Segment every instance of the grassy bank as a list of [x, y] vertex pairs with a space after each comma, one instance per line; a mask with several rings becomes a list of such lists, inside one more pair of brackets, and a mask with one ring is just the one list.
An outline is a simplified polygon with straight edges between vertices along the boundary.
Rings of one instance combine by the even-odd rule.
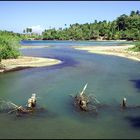
[[135, 46], [131, 48], [128, 49], [129, 51], [140, 52], [140, 42], [138, 42], [134, 43]]

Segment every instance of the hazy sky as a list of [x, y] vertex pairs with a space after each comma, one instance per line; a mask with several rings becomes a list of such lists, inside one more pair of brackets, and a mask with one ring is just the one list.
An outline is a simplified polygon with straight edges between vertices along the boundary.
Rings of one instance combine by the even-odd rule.
[[54, 27], [58, 28], [60, 27], [64, 27], [65, 24], [69, 25], [75, 23], [89, 23], [94, 22], [95, 19], [100, 20], [104, 20], [111, 21], [122, 14], [130, 14], [130, 11], [135, 10], [140, 10], [140, 1], [18, 1], [0, 1], [0, 30], [8, 30], [16, 32], [22, 32], [24, 28], [29, 27], [33, 27], [34, 30], [43, 30], [46, 28]]

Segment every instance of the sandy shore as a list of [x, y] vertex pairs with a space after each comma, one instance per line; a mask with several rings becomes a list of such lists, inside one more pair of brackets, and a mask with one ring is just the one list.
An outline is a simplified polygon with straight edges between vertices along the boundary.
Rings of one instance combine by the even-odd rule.
[[28, 49], [37, 48], [47, 48], [51, 46], [30, 46], [22, 45], [20, 49], [26, 49], [30, 48]]
[[2, 63], [3, 68], [0, 69], [0, 72], [4, 72], [18, 70], [27, 68], [38, 67], [49, 66], [61, 63], [61, 61], [59, 60], [47, 58], [31, 57], [25, 56], [21, 56], [17, 59], [12, 59], [2, 60], [1, 65]]
[[127, 51], [129, 50], [127, 49], [135, 46], [133, 45], [125, 45], [121, 46], [73, 46], [75, 49], [89, 51], [87, 52], [101, 54], [109, 55], [113, 55], [121, 57], [123, 57], [135, 60], [140, 61], [140, 52]]

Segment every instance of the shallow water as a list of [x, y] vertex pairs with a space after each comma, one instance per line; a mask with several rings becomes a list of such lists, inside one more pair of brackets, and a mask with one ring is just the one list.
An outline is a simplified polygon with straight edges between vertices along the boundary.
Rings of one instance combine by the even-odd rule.
[[[122, 111], [119, 106], [123, 97], [126, 97], [128, 105], [140, 105], [140, 87], [139, 83], [140, 79], [140, 63], [132, 60], [114, 56], [92, 54], [85, 51], [74, 50], [71, 46], [80, 45], [89, 45], [93, 46], [104, 45], [118, 45], [118, 42], [84, 42], [62, 41], [29, 41], [21, 43], [25, 45], [49, 45], [54, 46], [49, 48], [21, 49], [23, 54], [31, 56], [37, 56], [55, 58], [62, 60], [62, 64], [47, 67], [27, 69], [8, 73], [0, 74], [0, 98], [10, 100], [19, 105], [26, 105], [26, 101], [34, 91], [39, 97], [37, 102], [39, 106], [44, 107], [47, 111], [40, 113], [35, 113], [29, 116], [17, 117], [14, 114], [0, 113], [0, 138], [80, 138], [140, 138], [140, 108]], [[107, 104], [108, 106], [98, 110], [98, 114], [82, 112], [75, 109], [70, 94], [74, 95], [80, 91], [87, 82], [88, 82], [87, 92], [96, 95], [97, 99], [103, 104]]]

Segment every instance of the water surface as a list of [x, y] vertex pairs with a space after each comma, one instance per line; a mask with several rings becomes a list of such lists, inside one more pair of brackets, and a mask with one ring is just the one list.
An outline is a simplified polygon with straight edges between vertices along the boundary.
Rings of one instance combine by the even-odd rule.
[[[124, 43], [122, 42], [86, 42], [82, 41], [78, 42], [70, 41], [26, 41], [20, 43], [24, 45], [46, 45], [46, 46], [50, 45], [53, 47], [45, 48], [23, 49], [21, 50], [24, 55], [54, 58], [62, 60], [62, 64], [46, 67], [28, 69], [2, 74], [0, 74], [0, 98], [6, 99], [10, 100], [19, 105], [26, 105], [27, 100], [34, 91], [39, 96], [38, 101], [39, 106], [46, 108], [46, 111], [41, 113], [36, 113], [30, 116], [20, 117], [16, 118], [14, 114], [12, 115], [5, 113], [0, 113], [0, 138], [80, 138], [140, 138], [140, 109], [134, 109], [123, 111], [119, 107], [123, 97], [126, 97], [128, 105], [140, 105], [140, 90], [139, 86], [140, 76], [140, 63], [136, 61], [119, 57], [106, 55], [92, 54], [85, 51], [75, 50], [71, 46], [80, 45], [84, 46], [117, 45]], [[98, 110], [98, 115], [77, 111], [74, 107], [70, 94], [74, 95], [82, 89], [87, 82], [88, 82], [87, 92], [94, 94], [101, 103], [109, 105], [108, 107]]]

